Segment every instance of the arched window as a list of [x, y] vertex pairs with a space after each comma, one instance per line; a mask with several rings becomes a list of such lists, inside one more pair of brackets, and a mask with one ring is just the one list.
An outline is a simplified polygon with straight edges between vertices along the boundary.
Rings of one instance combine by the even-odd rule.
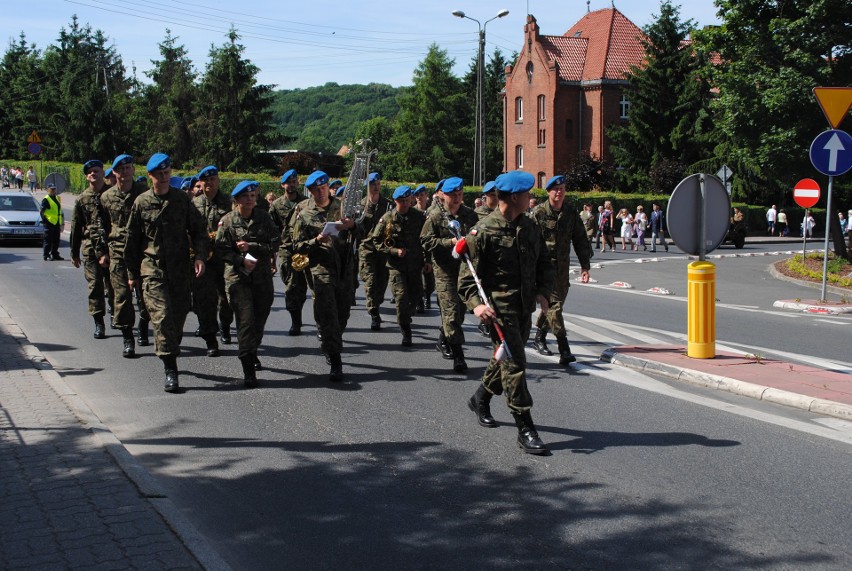
[[539, 95], [537, 99], [537, 112], [538, 118], [537, 116], [538, 121], [544, 121], [546, 117], [545, 110], [545, 95]]
[[515, 148], [516, 169], [522, 169], [524, 165], [523, 162], [523, 146], [519, 145]]
[[516, 121], [519, 122], [523, 121], [523, 100], [520, 96], [515, 99], [515, 113]]
[[544, 188], [546, 184], [546, 174], [543, 172], [539, 172], [537, 176], [538, 181], [537, 186], [537, 188]]
[[527, 63], [526, 70], [528, 81], [530, 83], [532, 82], [534, 67], [531, 61]]

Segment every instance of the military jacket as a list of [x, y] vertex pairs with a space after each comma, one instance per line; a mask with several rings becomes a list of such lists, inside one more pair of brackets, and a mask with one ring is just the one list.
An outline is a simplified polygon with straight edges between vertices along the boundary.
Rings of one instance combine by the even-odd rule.
[[[512, 222], [507, 220], [498, 209], [479, 222], [466, 236], [470, 259], [486, 293], [490, 298], [497, 314], [529, 315], [535, 310], [536, 296], [549, 297], [554, 285], [554, 268], [550, 262], [546, 244], [538, 226], [529, 216], [522, 215]], [[484, 302], [478, 291], [473, 274], [466, 264], [461, 267], [458, 283], [458, 292], [471, 310]]]
[[73, 209], [70, 242], [72, 259], [80, 259], [81, 248], [84, 255], [93, 255], [99, 258], [106, 254], [106, 233], [104, 225], [102, 210], [102, 201], [103, 193], [97, 193], [90, 187], [83, 191], [76, 201]]
[[158, 196], [151, 188], [137, 197], [131, 209], [126, 229], [126, 242], [124, 255], [129, 279], [137, 280], [141, 277], [152, 277], [171, 281], [188, 280], [192, 277], [192, 265], [187, 261], [191, 241], [197, 260], [206, 260], [210, 241], [203, 220], [187, 194], [175, 188], [171, 188], [164, 196]]
[[[370, 239], [373, 243], [374, 248], [387, 256], [387, 267], [398, 269], [415, 267], [422, 268], [424, 261], [423, 251], [420, 240], [420, 236], [425, 220], [424, 214], [418, 210], [410, 207], [405, 216], [395, 209], [383, 215], [371, 234]], [[407, 250], [405, 256], [401, 258], [395, 255], [400, 248]]]
[[135, 181], [129, 192], [122, 192], [117, 184], [104, 193], [101, 198], [110, 256], [114, 258], [120, 258], [124, 255], [126, 239], [126, 226], [129, 219], [131, 210], [136, 198], [147, 190], [147, 185]]
[[219, 224], [223, 217], [233, 210], [233, 201], [231, 196], [220, 191], [211, 199], [210, 199], [203, 193], [193, 198], [192, 203], [204, 220], [209, 239], [211, 240], [211, 250], [209, 254], [209, 258], [213, 258], [217, 255], [217, 250], [212, 243], [215, 239]]
[[479, 219], [482, 219], [489, 215], [494, 210], [483, 204], [473, 210], [477, 215]]
[[589, 270], [592, 252], [582, 220], [576, 209], [565, 200], [560, 211], [555, 210], [548, 200], [533, 209], [531, 215], [541, 230], [544, 240], [548, 247], [549, 259], [556, 269], [556, 279], [559, 284], [568, 281], [571, 246], [573, 244], [575, 252], [583, 270]]
[[[378, 201], [374, 204], [370, 202], [369, 195], [364, 197], [361, 202], [361, 207], [364, 214], [363, 219], [360, 225], [363, 232], [364, 236], [369, 236], [383, 215], [395, 209], [395, 204], [387, 198], [380, 196]], [[365, 250], [370, 251], [374, 250], [374, 245], [371, 240], [364, 240], [361, 245]]]
[[281, 257], [289, 257], [292, 249], [292, 242], [290, 234], [290, 223], [292, 215], [298, 202], [289, 199], [286, 194], [279, 197], [271, 204], [269, 213], [273, 221], [279, 228], [281, 232], [279, 242]]
[[297, 205], [291, 217], [290, 228], [292, 240], [292, 253], [307, 255], [309, 259], [309, 268], [314, 279], [328, 283], [333, 281], [343, 274], [346, 264], [353, 263], [352, 246], [349, 241], [350, 235], [354, 232], [356, 239], [362, 235], [361, 228], [357, 227], [350, 230], [340, 232], [337, 236], [331, 236], [329, 243], [321, 243], [315, 239], [322, 231], [326, 222], [338, 222], [341, 217], [341, 201], [335, 197], [331, 197], [328, 205], [324, 207], [317, 206], [313, 198], [308, 198]]
[[[273, 272], [271, 261], [278, 248], [280, 231], [268, 213], [255, 207], [247, 220], [235, 209], [221, 217], [215, 239], [215, 250], [225, 265], [225, 280], [227, 284], [249, 281], [271, 277]], [[240, 240], [249, 243], [248, 253], [258, 260], [255, 267], [250, 273], [245, 273], [243, 265], [244, 254], [238, 250], [237, 244]]]
[[430, 209], [420, 237], [424, 249], [431, 254], [433, 263], [448, 273], [454, 273], [458, 268], [462, 260], [452, 257], [453, 244], [452, 239], [454, 235], [449, 228], [448, 224], [450, 220], [457, 220], [461, 227], [461, 235], [465, 236], [478, 221], [475, 212], [466, 205], [461, 204], [455, 216], [439, 208]]

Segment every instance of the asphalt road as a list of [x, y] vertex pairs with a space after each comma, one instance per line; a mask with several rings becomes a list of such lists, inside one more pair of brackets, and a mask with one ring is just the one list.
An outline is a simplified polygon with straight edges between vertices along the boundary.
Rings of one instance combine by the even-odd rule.
[[[595, 360], [612, 343], [675, 340], [686, 334], [685, 260], [612, 264], [592, 272], [598, 284], [573, 288], [568, 298], [573, 345], [582, 362], [566, 372], [549, 359], [530, 354], [530, 388], [536, 403], [532, 414], [553, 455], [535, 458], [518, 452], [509, 412], [497, 398], [492, 407], [501, 426], [493, 431], [479, 427], [464, 402], [473, 391], [490, 352], [468, 318], [469, 375], [455, 375], [433, 347], [437, 312], [415, 319], [415, 348], [400, 348], [390, 306], [384, 309], [386, 329], [371, 333], [361, 295], [345, 337], [346, 385], [332, 386], [311, 325], [300, 338], [287, 337], [289, 319], [277, 295], [262, 353], [261, 389], [245, 391], [229, 382], [241, 374], [233, 345], [218, 360], [204, 357], [203, 342], [193, 337], [194, 316], [188, 317], [185, 355], [179, 360], [184, 395], [162, 393], [162, 367], [149, 348], [136, 360], [122, 360], [119, 332], [102, 341], [92, 340], [82, 273], [67, 262], [43, 262], [37, 248], [0, 246], [0, 301], [59, 372], [143, 464], [162, 481], [170, 497], [235, 568], [465, 568], [708, 569], [852, 569], [852, 537], [849, 533], [849, 470], [852, 459], [852, 425], [712, 391], [678, 387]], [[789, 315], [771, 308], [773, 296], [794, 297], [792, 285], [773, 281], [762, 269], [772, 257], [719, 259], [717, 337], [721, 342], [754, 346], [842, 362], [852, 319]], [[633, 291], [601, 287], [617, 279], [632, 282]], [[653, 286], [670, 288], [672, 297], [640, 293]]]

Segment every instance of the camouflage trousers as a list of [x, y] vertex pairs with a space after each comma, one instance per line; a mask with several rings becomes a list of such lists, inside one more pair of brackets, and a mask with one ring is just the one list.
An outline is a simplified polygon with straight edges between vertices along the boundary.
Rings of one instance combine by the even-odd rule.
[[564, 304], [569, 290], [570, 284], [566, 283], [556, 284], [548, 299], [549, 303], [549, 311], [540, 313], [536, 323], [537, 328], [545, 332], [551, 331], [557, 337], [566, 337], [567, 333], [564, 321], [563, 312]]
[[272, 276], [268, 274], [264, 276], [249, 275], [248, 278], [228, 285], [227, 294], [236, 322], [239, 354], [241, 358], [256, 353], [262, 341], [267, 320], [270, 313], [274, 298], [274, 288]]
[[457, 285], [458, 279], [458, 268], [449, 271], [438, 266], [433, 266], [435, 270], [435, 278], [437, 297], [441, 317], [442, 329], [449, 344], [462, 344], [466, 341], [462, 326], [463, 325], [466, 308], [458, 293]]
[[[505, 394], [508, 407], [514, 412], [526, 412], [534, 405], [527, 385], [525, 373], [526, 368], [525, 347], [531, 328], [531, 316], [515, 314], [511, 315], [501, 314], [497, 320], [503, 332], [512, 357], [499, 362], [492, 357], [486, 368], [481, 381], [487, 391], [495, 395]], [[492, 328], [491, 336], [493, 346], [495, 350], [500, 346], [500, 341], [495, 328]]]
[[133, 304], [133, 295], [136, 294], [139, 314], [141, 319], [148, 319], [149, 315], [145, 306], [141, 286], [137, 286], [135, 293], [128, 285], [128, 275], [123, 256], [111, 256], [109, 272], [114, 299], [113, 323], [117, 329], [124, 330], [134, 328], [136, 316]]
[[327, 355], [341, 354], [342, 348], [342, 336], [347, 326], [350, 315], [352, 291], [352, 274], [355, 268], [351, 268], [341, 276], [313, 275], [313, 305], [315, 322], [322, 336], [321, 349]]
[[361, 250], [360, 255], [360, 263], [359, 270], [361, 281], [363, 282], [366, 296], [366, 306], [370, 316], [379, 316], [379, 308], [384, 300], [385, 293], [389, 282], [389, 273], [386, 263], [386, 256], [378, 252]]
[[213, 336], [220, 330], [224, 333], [229, 332], [234, 315], [226, 290], [224, 275], [224, 262], [214, 257], [206, 265], [204, 274], [198, 279], [192, 278], [191, 285], [194, 311], [198, 318], [200, 337]]
[[83, 255], [82, 264], [87, 285], [88, 293], [88, 310], [90, 315], [97, 317], [103, 317], [106, 311], [105, 294], [111, 306], [112, 305], [113, 295], [113, 289], [110, 281], [109, 270], [98, 263], [97, 256], [93, 253], [87, 253]]
[[396, 307], [397, 323], [402, 327], [409, 327], [418, 302], [422, 297], [421, 266], [402, 267], [401, 269], [389, 268], [389, 274], [390, 284]]
[[[153, 328], [155, 341], [155, 354], [160, 357], [179, 355], [185, 321], [191, 306], [190, 284], [188, 280], [171, 280], [161, 277], [145, 277], [143, 281], [143, 295]], [[195, 280], [194, 275], [190, 280]]]
[[300, 314], [306, 301], [308, 288], [306, 272], [310, 270], [298, 271], [291, 270], [287, 280], [285, 283], [286, 287], [285, 292], [285, 307], [287, 311]]
[[422, 272], [422, 288], [423, 292], [422, 297], [425, 299], [430, 298], [436, 287], [436, 281], [435, 274], [434, 270], [429, 272]]

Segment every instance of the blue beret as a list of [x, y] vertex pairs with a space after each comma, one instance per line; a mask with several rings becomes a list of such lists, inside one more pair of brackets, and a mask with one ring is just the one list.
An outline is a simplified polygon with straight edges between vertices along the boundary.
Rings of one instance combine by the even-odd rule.
[[436, 185], [435, 191], [441, 191], [446, 179], [441, 179]]
[[127, 154], [118, 155], [114, 160], [112, 164], [112, 170], [120, 166], [133, 163], [133, 157]]
[[184, 190], [191, 189], [199, 180], [197, 176], [193, 176], [184, 178], [179, 189]]
[[488, 181], [483, 188], [482, 193], [485, 194], [495, 191], [495, 182], [493, 181]]
[[382, 180], [381, 179], [381, 175], [377, 172], [373, 172], [371, 173], [370, 173], [368, 178], [369, 182], [374, 182]]
[[550, 190], [554, 186], [561, 185], [565, 183], [565, 177], [562, 175], [556, 175], [550, 179], [547, 183], [545, 187], [546, 190]]
[[84, 163], [83, 168], [84, 175], [88, 173], [89, 169], [95, 167], [99, 167], [103, 168], [103, 162], [99, 160], [93, 159], [95, 160], [90, 160]]
[[299, 175], [295, 169], [290, 169], [284, 173], [281, 177], [280, 182], [282, 184], [286, 183], [291, 177]]
[[345, 192], [346, 186], [344, 185], [345, 186], [340, 186], [336, 191], [336, 196], [338, 197], [342, 196]]
[[518, 170], [499, 175], [495, 180], [495, 186], [499, 192], [514, 193], [521, 193], [530, 191], [535, 186], [535, 177], [531, 174]]
[[412, 190], [409, 186], [403, 185], [396, 188], [392, 195], [394, 200], [400, 199], [409, 196]]
[[212, 165], [209, 165], [200, 170], [196, 176], [199, 178], [206, 178], [209, 176], [217, 176], [219, 173], [219, 169]]
[[463, 189], [463, 179], [458, 177], [453, 177], [445, 179], [443, 186], [443, 192], [447, 193], [451, 193]]
[[171, 166], [171, 161], [168, 155], [161, 153], [156, 153], [151, 156], [146, 166], [147, 172], [152, 172], [158, 170], [167, 168]]
[[338, 187], [342, 186], [342, 181], [339, 179], [335, 179], [329, 182], [329, 186], [333, 186], [338, 185]]
[[108, 168], [104, 173], [104, 177], [106, 178], [110, 177], [113, 173], [113, 169], [112, 168]]
[[169, 183], [171, 187], [181, 189], [184, 181], [186, 179], [183, 177], [177, 176], [173, 176], [171, 177], [170, 178]]
[[232, 192], [232, 197], [236, 198], [240, 194], [245, 191], [257, 190], [259, 187], [259, 183], [256, 181], [242, 181], [238, 183]]
[[309, 188], [315, 185], [322, 185], [327, 183], [329, 179], [328, 175], [322, 171], [315, 171], [310, 174], [305, 182], [305, 187]]
[[412, 193], [412, 195], [417, 195], [425, 192], [427, 187], [423, 184], [421, 184], [415, 188]]

